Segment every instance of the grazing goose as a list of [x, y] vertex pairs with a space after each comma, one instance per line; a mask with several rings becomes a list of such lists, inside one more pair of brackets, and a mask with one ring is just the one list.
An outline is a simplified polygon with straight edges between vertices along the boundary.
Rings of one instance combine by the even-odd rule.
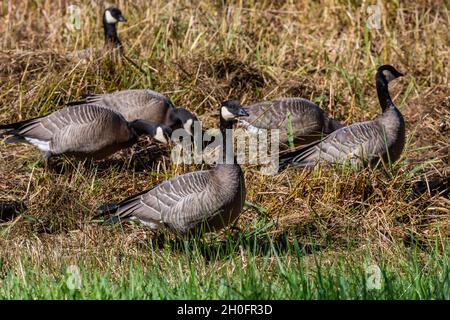
[[148, 134], [163, 143], [168, 143], [168, 138], [171, 133], [171, 129], [164, 125], [150, 122], [144, 120], [126, 121], [121, 114], [108, 109], [93, 105], [80, 105], [65, 108], [54, 112], [49, 115], [7, 125], [0, 125], [0, 129], [8, 129], [0, 134], [0, 138], [7, 135], [13, 136], [6, 139], [6, 143], [24, 142], [32, 144], [42, 151], [45, 160], [54, 155], [70, 155], [80, 159], [88, 158], [99, 159], [106, 157], [119, 150], [130, 146], [137, 142], [139, 135]]
[[233, 154], [232, 149], [226, 147], [226, 130], [231, 129], [236, 119], [247, 114], [238, 101], [230, 100], [222, 103], [220, 111], [220, 128], [223, 138], [222, 157], [219, 162], [213, 169], [205, 171], [198, 171], [184, 174], [165, 181], [151, 189], [135, 195], [116, 204], [109, 204], [99, 207], [100, 214], [111, 213], [115, 215], [106, 222], [116, 222], [120, 220], [137, 220], [150, 227], [156, 229], [163, 225], [180, 235], [184, 235], [198, 231], [211, 231], [218, 230], [228, 225], [237, 219], [243, 207], [245, 199], [245, 185], [243, 173]]
[[193, 135], [193, 129], [194, 121], [198, 121], [197, 117], [187, 110], [183, 108], [176, 108], [168, 98], [160, 93], [147, 89], [129, 89], [106, 94], [89, 94], [85, 95], [85, 101], [72, 102], [71, 104], [83, 103], [85, 102], [107, 108], [113, 110], [122, 114], [128, 122], [140, 119], [146, 120], [158, 123], [162, 123], [170, 127], [174, 130], [180, 128], [184, 128], [189, 134]]
[[294, 139], [295, 142], [302, 144], [307, 144], [316, 140], [320, 140], [324, 134], [328, 134], [342, 127], [338, 121], [328, 117], [327, 113], [316, 104], [308, 100], [301, 98], [282, 98], [274, 100], [256, 103], [245, 107], [249, 114], [248, 118], [239, 121], [242, 126], [249, 132], [256, 135], [260, 129], [280, 129], [279, 137], [281, 144], [287, 145], [288, 141], [288, 115], [290, 112]]
[[301, 149], [291, 152], [280, 157], [280, 168], [284, 168], [287, 164], [304, 167], [314, 166], [317, 162], [322, 161], [333, 163], [343, 163], [349, 160], [352, 165], [360, 166], [363, 165], [375, 165], [381, 158], [386, 162], [394, 162], [399, 158], [403, 149], [405, 141], [405, 125], [402, 115], [391, 99], [388, 89], [388, 83], [392, 80], [404, 75], [389, 65], [384, 65], [378, 68], [375, 78], [378, 97], [382, 109], [382, 113], [373, 120], [354, 124], [342, 128], [335, 131], [321, 141], [313, 143]]
[[[117, 49], [122, 53], [122, 45], [120, 40], [117, 34], [117, 26], [116, 26], [118, 22], [126, 22], [126, 20], [119, 9], [115, 7], [110, 7], [105, 10], [103, 16], [103, 24], [105, 44], [104, 47], [108, 50], [113, 49]], [[102, 52], [102, 48], [88, 48], [86, 49], [80, 50], [67, 54], [67, 57], [73, 59], [71, 58], [83, 59], [87, 58], [98, 52]]]

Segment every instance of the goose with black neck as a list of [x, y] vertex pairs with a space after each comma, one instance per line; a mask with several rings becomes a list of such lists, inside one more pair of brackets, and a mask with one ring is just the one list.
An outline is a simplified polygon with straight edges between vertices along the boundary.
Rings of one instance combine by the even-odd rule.
[[390, 65], [383, 65], [378, 68], [375, 76], [378, 98], [382, 111], [374, 120], [352, 124], [335, 131], [325, 138], [300, 149], [280, 156], [280, 170], [289, 165], [303, 167], [309, 167], [314, 166], [319, 162], [336, 163], [340, 164], [347, 163], [359, 167], [369, 165], [373, 166], [377, 164], [382, 160], [386, 163], [392, 163], [399, 159], [404, 147], [405, 141], [405, 125], [403, 117], [401, 113], [391, 99], [388, 88], [388, 84], [393, 80], [404, 75]]
[[153, 229], [157, 229], [164, 226], [178, 235], [196, 234], [200, 232], [207, 232], [219, 230], [231, 224], [240, 216], [245, 200], [245, 185], [243, 172], [239, 164], [235, 161], [232, 148], [228, 147], [226, 130], [232, 129], [238, 118], [249, 115], [236, 99], [222, 102], [220, 109], [220, 129], [223, 135], [222, 156], [211, 170], [190, 172], [167, 180], [150, 189], [126, 199], [118, 203], [107, 204], [99, 207], [100, 214], [114, 214], [106, 223], [113, 223], [126, 220], [137, 220]]
[[126, 22], [126, 20], [119, 9], [114, 7], [109, 7], [104, 11], [103, 20], [103, 24], [105, 41], [105, 45], [110, 45], [114, 48], [122, 48], [121, 42], [117, 34], [117, 22]]
[[117, 24], [120, 22], [126, 22], [126, 20], [119, 8], [113, 7], [108, 7], [103, 14], [102, 20], [104, 35], [104, 44], [103, 48], [98, 47], [94, 48], [88, 48], [71, 52], [65, 55], [68, 59], [83, 60], [91, 58], [101, 54], [105, 50], [113, 50], [117, 49], [121, 55], [123, 53], [123, 49], [122, 44], [118, 36], [117, 31]]

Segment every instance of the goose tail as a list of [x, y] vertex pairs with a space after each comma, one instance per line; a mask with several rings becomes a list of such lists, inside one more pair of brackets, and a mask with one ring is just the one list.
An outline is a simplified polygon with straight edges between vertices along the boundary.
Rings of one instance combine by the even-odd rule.
[[89, 98], [90, 98], [96, 95], [93, 94], [91, 93], [83, 93], [80, 100], [71, 101], [66, 104], [68, 106], [80, 105], [89, 103]]
[[99, 213], [98, 216], [104, 216], [102, 215], [112, 214], [116, 213], [118, 209], [119, 208], [118, 203], [107, 203], [109, 204], [105, 204], [97, 206], [96, 211]]
[[299, 167], [307, 167], [311, 166], [315, 163], [305, 159], [311, 154], [314, 149], [312, 148], [321, 142], [321, 140], [318, 140], [307, 145], [299, 149], [280, 155], [279, 160], [279, 173], [285, 169], [290, 165], [293, 165]]
[[120, 223], [120, 218], [117, 216], [113, 216], [107, 219], [102, 223], [105, 225], [114, 225], [118, 223]]
[[[13, 135], [15, 136], [10, 137], [5, 140], [5, 143], [8, 144], [15, 143], [26, 142], [25, 138], [23, 136], [17, 135]], [[0, 137], [3, 137], [2, 133], [1, 135], [0, 133]], [[15, 134], [13, 133], [7, 133], [10, 134]]]

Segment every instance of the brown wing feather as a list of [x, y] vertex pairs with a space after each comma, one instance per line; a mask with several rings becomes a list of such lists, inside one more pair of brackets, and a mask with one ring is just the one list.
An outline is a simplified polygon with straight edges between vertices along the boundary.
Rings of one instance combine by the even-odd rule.
[[101, 94], [89, 96], [86, 99], [88, 103], [92, 103], [103, 107], [108, 108], [120, 113], [129, 121], [140, 119], [161, 123], [165, 123], [167, 118], [167, 113], [173, 106], [172, 102], [165, 96], [157, 92], [146, 89], [129, 89], [107, 94]]

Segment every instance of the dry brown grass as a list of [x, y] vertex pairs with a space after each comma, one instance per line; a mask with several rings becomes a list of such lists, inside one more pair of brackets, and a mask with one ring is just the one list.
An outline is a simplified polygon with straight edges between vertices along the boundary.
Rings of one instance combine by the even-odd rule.
[[[408, 75], [392, 85], [393, 98], [404, 114], [407, 125], [409, 142], [402, 158], [390, 170], [364, 171], [359, 173], [319, 168], [313, 171], [289, 170], [275, 177], [262, 176], [252, 168], [245, 169], [249, 200], [265, 208], [268, 214], [262, 219], [249, 209], [244, 212], [238, 224], [245, 231], [252, 231], [263, 223], [276, 222], [268, 231], [274, 234], [284, 232], [306, 244], [313, 243], [332, 252], [367, 246], [395, 254], [393, 247], [416, 241], [426, 244], [450, 236], [450, 215], [448, 195], [427, 192], [417, 195], [412, 184], [419, 180], [440, 178], [448, 186], [450, 129], [448, 8], [436, 1], [383, 3], [382, 30], [365, 29], [367, 2], [323, 0], [318, 3], [306, 1], [262, 1], [234, 2], [225, 7], [218, 1], [117, 1], [128, 22], [118, 28], [128, 56], [143, 69], [143, 73], [124, 61], [113, 63], [106, 58], [86, 63], [67, 62], [63, 54], [73, 49], [101, 45], [103, 41], [99, 18], [103, 9], [102, 2], [77, 1], [83, 12], [82, 28], [79, 33], [64, 32], [64, 13], [69, 1], [7, 1], [0, 4], [0, 49], [0, 123], [9, 122], [45, 114], [59, 108], [64, 101], [77, 100], [84, 92], [107, 92], [128, 88], [150, 88], [167, 94], [175, 103], [196, 112], [207, 127], [215, 126], [217, 118], [213, 116], [220, 100], [237, 98], [246, 103], [283, 96], [301, 96], [318, 102], [334, 116], [348, 123], [373, 118], [379, 111], [373, 79], [375, 67], [383, 63], [391, 63]], [[194, 167], [176, 168], [168, 162], [148, 164], [144, 170], [136, 171], [129, 167], [87, 166], [65, 161], [68, 169], [62, 173], [48, 171], [39, 160], [41, 156], [33, 147], [22, 145], [0, 147], [0, 199], [24, 199], [28, 208], [26, 213], [0, 225], [0, 252], [5, 263], [11, 263], [23, 255], [31, 255], [33, 259], [55, 261], [62, 257], [73, 260], [83, 252], [93, 252], [101, 265], [113, 261], [111, 257], [119, 255], [138, 255], [151, 233], [142, 227], [106, 228], [91, 222], [96, 204], [123, 198]], [[123, 152], [119, 158], [127, 163], [131, 153]]]

